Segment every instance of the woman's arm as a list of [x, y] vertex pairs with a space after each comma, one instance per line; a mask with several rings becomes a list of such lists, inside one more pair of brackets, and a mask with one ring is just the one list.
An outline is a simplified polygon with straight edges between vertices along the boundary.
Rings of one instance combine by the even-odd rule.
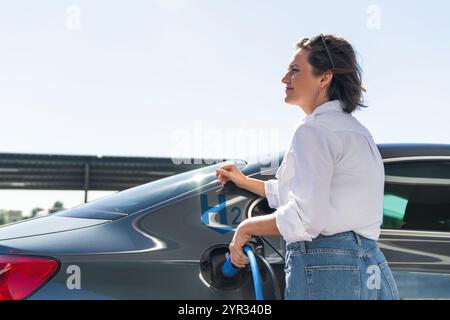
[[243, 221], [239, 224], [238, 229], [242, 229], [240, 231], [246, 234], [254, 235], [269, 236], [273, 236], [280, 235], [276, 222], [275, 213], [271, 214], [248, 218]]
[[243, 247], [250, 239], [252, 235], [265, 235], [272, 236], [281, 235], [277, 227], [276, 222], [275, 213], [266, 215], [248, 218], [241, 222], [236, 230], [233, 238], [231, 242], [229, 247], [230, 251], [230, 258], [232, 263], [236, 266], [243, 268], [248, 261], [245, 256], [243, 252]]
[[266, 197], [264, 185], [264, 181], [258, 179], [246, 177], [246, 179], [243, 186], [238, 186], [258, 195], [265, 198]]

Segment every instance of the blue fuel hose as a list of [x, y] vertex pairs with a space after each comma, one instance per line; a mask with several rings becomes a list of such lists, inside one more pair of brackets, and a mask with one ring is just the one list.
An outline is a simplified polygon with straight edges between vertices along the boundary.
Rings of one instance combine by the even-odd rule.
[[[252, 272], [253, 279], [256, 297], [256, 300], [264, 300], [262, 280], [259, 271], [257, 263], [256, 258], [250, 246], [246, 245], [243, 248], [244, 253], [248, 256]], [[222, 272], [225, 277], [232, 277], [236, 275], [241, 269], [234, 266], [231, 262], [230, 256], [228, 257], [222, 268]]]

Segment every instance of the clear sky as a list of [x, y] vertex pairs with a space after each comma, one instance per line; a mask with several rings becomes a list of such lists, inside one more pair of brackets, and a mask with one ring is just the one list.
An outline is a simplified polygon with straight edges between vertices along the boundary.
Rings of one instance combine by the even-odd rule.
[[[106, 155], [156, 156], [231, 157], [251, 159], [257, 155], [276, 152], [285, 148], [293, 130], [305, 116], [301, 108], [284, 104], [284, 86], [280, 81], [291, 58], [293, 42], [304, 36], [311, 37], [320, 33], [331, 33], [346, 38], [357, 50], [368, 92], [365, 97], [370, 107], [354, 115], [371, 131], [376, 143], [399, 142], [450, 143], [449, 81], [450, 61], [450, 3], [445, 1], [387, 1], [193, 0], [136, 0], [132, 1], [74, 0], [10, 1], [0, 0], [0, 109], [3, 121], [0, 137], [0, 152]], [[18, 197], [0, 190], [0, 208], [13, 208]], [[48, 201], [54, 198], [57, 193], [53, 192]]]

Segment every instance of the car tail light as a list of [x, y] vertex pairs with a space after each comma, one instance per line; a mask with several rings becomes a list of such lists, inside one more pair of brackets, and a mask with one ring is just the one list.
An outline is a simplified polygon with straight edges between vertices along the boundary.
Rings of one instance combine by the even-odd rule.
[[29, 256], [9, 255], [0, 255], [0, 300], [19, 300], [28, 297], [44, 284], [55, 274], [59, 267], [59, 262], [51, 258]]

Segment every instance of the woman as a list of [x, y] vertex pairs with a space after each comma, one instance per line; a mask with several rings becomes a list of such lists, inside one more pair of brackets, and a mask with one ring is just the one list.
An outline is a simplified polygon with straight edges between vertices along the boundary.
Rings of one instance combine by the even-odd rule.
[[346, 40], [330, 35], [321, 35], [312, 39], [304, 38], [295, 45], [295, 51], [287, 72], [282, 81], [286, 86], [285, 103], [299, 106], [307, 115], [303, 122], [296, 129], [275, 179], [264, 181], [244, 176], [234, 165], [222, 166], [216, 173], [222, 185], [231, 180], [238, 186], [267, 198], [270, 207], [276, 209], [274, 214], [246, 219], [238, 227], [229, 248], [232, 264], [244, 268], [247, 261], [242, 249], [253, 235], [281, 235], [287, 243], [285, 265], [286, 280], [285, 299], [398, 299], [398, 290], [387, 261], [377, 245], [383, 213], [384, 168], [381, 156], [369, 132], [351, 113], [358, 108], [366, 107], [362, 102], [361, 70], [352, 47]]

